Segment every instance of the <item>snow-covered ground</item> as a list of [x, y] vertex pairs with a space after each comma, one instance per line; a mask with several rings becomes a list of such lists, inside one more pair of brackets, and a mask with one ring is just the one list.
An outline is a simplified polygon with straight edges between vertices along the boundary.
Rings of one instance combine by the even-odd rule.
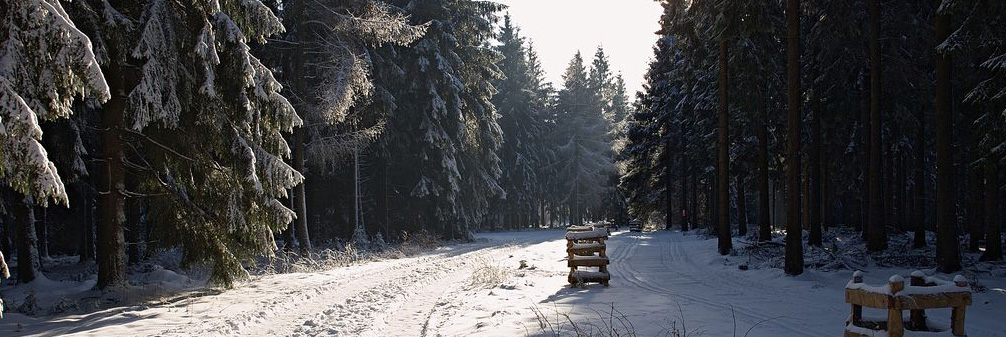
[[[417, 256], [373, 262], [314, 273], [279, 274], [261, 277], [219, 294], [179, 297], [142, 306], [110, 309], [85, 315], [29, 317], [10, 313], [0, 320], [1, 336], [85, 334], [104, 336], [288, 336], [552, 336], [556, 330], [577, 327], [584, 330], [614, 328], [624, 335], [653, 336], [674, 335], [675, 330], [683, 336], [841, 336], [849, 308], [844, 302], [844, 289], [852, 271], [825, 272], [810, 270], [798, 277], [787, 277], [777, 268], [741, 270], [736, 266], [746, 257], [715, 255], [716, 241], [676, 232], [615, 233], [608, 242], [612, 278], [610, 288], [594, 284], [581, 288], [570, 288], [566, 283], [565, 243], [562, 230], [480, 234], [478, 242], [450, 246]], [[979, 281], [990, 290], [976, 294], [966, 316], [969, 336], [1006, 336], [1006, 279], [1001, 275], [979, 275]], [[867, 271], [865, 282], [880, 285], [894, 273], [906, 275], [911, 270], [875, 269]], [[930, 310], [930, 320], [947, 323], [950, 315], [946, 310]]]

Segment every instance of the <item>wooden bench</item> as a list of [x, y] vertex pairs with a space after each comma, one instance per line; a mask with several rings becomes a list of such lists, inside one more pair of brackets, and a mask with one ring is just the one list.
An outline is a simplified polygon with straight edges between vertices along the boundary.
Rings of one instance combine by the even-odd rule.
[[[903, 276], [897, 275], [890, 277], [887, 286], [870, 286], [862, 282], [862, 272], [858, 271], [853, 274], [853, 279], [847, 284], [845, 292], [846, 302], [851, 304], [852, 313], [845, 329], [844, 337], [864, 337], [873, 336], [873, 331], [886, 331], [889, 337], [903, 337], [906, 331], [933, 331], [926, 319], [925, 309], [942, 308], [952, 308], [950, 330], [953, 336], [965, 336], [965, 311], [967, 306], [971, 304], [971, 291], [964, 276], [957, 275], [952, 283], [933, 277], [927, 277], [920, 271], [913, 272], [910, 277], [910, 284], [906, 287]], [[864, 307], [887, 310], [887, 320], [879, 322], [864, 321], [862, 311]], [[906, 326], [902, 310], [910, 310], [910, 319]]]

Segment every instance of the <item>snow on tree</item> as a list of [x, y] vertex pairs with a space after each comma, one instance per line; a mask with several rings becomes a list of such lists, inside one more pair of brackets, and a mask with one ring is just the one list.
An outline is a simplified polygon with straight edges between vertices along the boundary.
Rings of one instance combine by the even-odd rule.
[[499, 123], [503, 133], [503, 143], [499, 153], [503, 169], [500, 184], [506, 192], [502, 199], [493, 203], [494, 214], [502, 216], [503, 224], [509, 226], [530, 225], [530, 216], [538, 213], [539, 204], [546, 183], [539, 175], [539, 167], [543, 166], [545, 146], [542, 135], [545, 121], [542, 115], [544, 107], [537, 94], [539, 85], [531, 67], [525, 40], [507, 15], [504, 19], [498, 39], [500, 43], [496, 48], [503, 58], [498, 64], [506, 78], [495, 81], [494, 85], [498, 91], [493, 97], [493, 102], [500, 114]]
[[[303, 177], [282, 160], [291, 154], [283, 134], [303, 123], [285, 97], [280, 94], [282, 87], [268, 68], [250, 52], [250, 43], [264, 43], [266, 37], [283, 32], [283, 26], [269, 8], [257, 0], [199, 2], [195, 3], [160, 0], [126, 2], [76, 1], [76, 11], [99, 41], [106, 59], [106, 76], [124, 96], [114, 96], [101, 112], [106, 127], [105, 155], [109, 157], [108, 194], [118, 198], [101, 201], [105, 207], [102, 220], [114, 222], [99, 227], [99, 242], [121, 241], [122, 201], [126, 196], [143, 195], [149, 197], [149, 212], [155, 243], [164, 246], [181, 246], [183, 263], [209, 262], [213, 264], [212, 280], [226, 286], [245, 272], [240, 262], [256, 255], [270, 255], [275, 248], [272, 232], [281, 230], [295, 214], [278, 200]], [[99, 284], [122, 282], [121, 246], [99, 247]], [[126, 191], [121, 166], [127, 166], [139, 176], [139, 191]], [[129, 147], [115, 140], [130, 139]], [[104, 275], [101, 270], [107, 268], [112, 275]]]
[[390, 1], [410, 15], [411, 23], [429, 23], [426, 35], [407, 48], [388, 46], [377, 51], [391, 69], [377, 71], [382, 75], [393, 76], [379, 80], [397, 102], [380, 147], [389, 151], [386, 155], [390, 172], [396, 172], [389, 179], [389, 184], [402, 187], [397, 196], [400, 200], [401, 222], [415, 228], [432, 230], [447, 238], [472, 238], [470, 228], [481, 222], [487, 214], [489, 200], [505, 192], [496, 181], [501, 173], [500, 160], [497, 154], [502, 138], [496, 111], [490, 100], [495, 90], [491, 83], [501, 75], [495, 64], [498, 56], [487, 43], [495, 36], [494, 28], [501, 5], [488, 1], [453, 0], [413, 1]]
[[108, 99], [109, 93], [88, 37], [78, 30], [59, 2], [50, 0], [12, 0], [0, 5], [0, 38], [3, 42], [0, 46], [0, 118], [3, 122], [0, 132], [0, 177], [13, 189], [44, 204], [50, 198], [58, 203], [69, 204], [66, 192], [55, 165], [49, 160], [47, 151], [39, 142], [43, 134], [38, 121], [65, 118], [72, 114], [72, 106], [76, 98], [91, 96], [103, 101]]
[[[335, 166], [349, 156], [357, 157], [360, 150], [379, 136], [384, 126], [384, 120], [378, 116], [360, 113], [359, 105], [367, 102], [374, 90], [371, 75], [370, 48], [386, 44], [407, 45], [423, 35], [426, 26], [411, 26], [406, 17], [383, 2], [371, 0], [341, 1], [296, 1], [284, 1], [281, 16], [289, 30], [266, 51], [283, 67], [281, 82], [286, 84], [288, 96], [293, 97], [293, 105], [306, 124], [294, 131], [292, 167], [301, 172], [306, 172], [308, 166], [319, 169]], [[304, 183], [294, 187], [294, 202], [297, 215], [295, 230], [302, 254], [308, 253], [311, 247], [307, 227], [307, 207]], [[354, 202], [355, 218], [360, 219], [359, 202]], [[362, 227], [363, 221], [356, 221]]]
[[607, 176], [615, 171], [608, 134], [609, 126], [603, 115], [601, 95], [591, 84], [581, 56], [578, 52], [570, 62], [564, 75], [564, 87], [558, 92], [557, 123], [552, 137], [556, 143], [555, 153], [555, 162], [551, 164], [560, 175], [561, 183], [570, 214], [570, 223], [576, 225], [582, 224], [587, 210], [598, 206], [604, 193], [608, 191]]

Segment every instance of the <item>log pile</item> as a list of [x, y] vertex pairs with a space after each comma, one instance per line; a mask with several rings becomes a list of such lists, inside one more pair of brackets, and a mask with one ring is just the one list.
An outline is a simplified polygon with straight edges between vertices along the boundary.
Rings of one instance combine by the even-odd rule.
[[567, 231], [566, 235], [567, 243], [568, 265], [570, 269], [568, 280], [571, 286], [580, 286], [590, 282], [602, 284], [607, 287], [611, 276], [607, 269], [609, 262], [606, 252], [606, 246], [605, 241], [609, 235], [606, 229], [587, 226], [571, 226]]

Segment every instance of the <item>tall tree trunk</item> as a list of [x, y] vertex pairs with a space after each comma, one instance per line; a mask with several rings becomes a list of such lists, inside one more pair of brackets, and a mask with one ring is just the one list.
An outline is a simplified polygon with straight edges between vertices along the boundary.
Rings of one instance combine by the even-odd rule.
[[986, 180], [985, 215], [987, 230], [985, 234], [986, 244], [985, 251], [979, 260], [986, 261], [1002, 261], [1003, 257], [1002, 250], [1001, 225], [1001, 220], [999, 212], [1000, 203], [999, 202], [1000, 190], [998, 165], [992, 160], [988, 160], [986, 167]]
[[730, 207], [729, 182], [729, 119], [728, 82], [729, 78], [728, 71], [728, 46], [725, 38], [721, 38], [719, 42], [719, 92], [718, 115], [718, 157], [717, 172], [718, 176], [717, 187], [718, 192], [717, 213], [718, 252], [722, 255], [729, 255], [732, 245], [731, 232], [729, 214]]
[[697, 173], [693, 172], [691, 175], [691, 206], [690, 215], [692, 219], [693, 223], [692, 228], [698, 228], [702, 224], [700, 220], [699, 205], [699, 187]]
[[28, 198], [23, 199], [17, 199], [12, 203], [13, 211], [18, 230], [17, 246], [18, 265], [17, 270], [18, 272], [17, 279], [19, 283], [27, 283], [36, 279], [40, 274], [40, 270], [38, 246], [38, 239], [36, 233], [34, 210], [34, 205]]
[[81, 204], [84, 208], [84, 218], [79, 251], [79, 263], [83, 264], [94, 260], [95, 251], [94, 242], [95, 215], [94, 204], [94, 198], [91, 191], [88, 187], [81, 188]]
[[768, 113], [769, 105], [766, 103], [761, 112], [761, 117], [757, 128], [758, 150], [758, 178], [759, 208], [758, 222], [759, 224], [759, 241], [771, 241], [771, 216], [769, 182], [768, 161]]
[[[127, 263], [130, 265], [138, 264], [142, 258], [140, 247], [141, 235], [141, 200], [138, 198], [128, 198], [125, 203], [126, 221], [125, 237], [126, 239], [126, 251]], [[136, 177], [131, 174], [126, 176], [126, 182], [127, 190], [136, 191], [137, 187]]]
[[866, 243], [870, 227], [869, 222], [871, 184], [869, 180], [871, 167], [872, 150], [871, 123], [871, 99], [869, 93], [865, 88], [870, 88], [871, 77], [868, 71], [864, 76], [863, 85], [865, 89], [861, 89], [863, 106], [861, 111], [862, 137], [861, 149], [865, 150], [861, 159], [862, 179], [860, 182], [860, 215], [859, 228], [862, 232], [862, 240]]
[[913, 194], [914, 201], [913, 204], [912, 217], [914, 225], [913, 247], [918, 248], [926, 247], [927, 244], [926, 239], [925, 213], [926, 205], [925, 195], [926, 177], [925, 173], [926, 163], [926, 148], [925, 115], [924, 110], [919, 108], [916, 117], [919, 124], [917, 131], [915, 145], [915, 166], [914, 171]]
[[682, 231], [688, 231], [691, 226], [690, 220], [693, 215], [688, 208], [690, 200], [689, 195], [688, 176], [686, 168], [687, 167], [686, 154], [686, 150], [684, 134], [684, 130], [680, 130], [679, 135], [679, 144], [681, 179], [680, 178], [681, 190], [681, 209], [682, 215], [681, 225]]
[[786, 16], [787, 20], [787, 63], [788, 73], [787, 86], [788, 108], [787, 152], [787, 191], [788, 197], [786, 246], [785, 253], [785, 272], [789, 275], [801, 275], [804, 268], [804, 262], [800, 218], [800, 173], [801, 163], [800, 154], [801, 116], [800, 51], [800, 0], [787, 0]]
[[[308, 256], [312, 249], [307, 224], [307, 215], [306, 200], [305, 181], [293, 187], [293, 192], [294, 210], [296, 214], [295, 225], [295, 234], [297, 238], [300, 255]], [[304, 127], [298, 127], [293, 134], [294, 138], [293, 169], [301, 173], [305, 173], [305, 148]]]
[[820, 104], [820, 98], [816, 97], [814, 99], [811, 124], [811, 141], [809, 171], [809, 182], [810, 186], [808, 196], [808, 213], [810, 234], [808, 240], [808, 244], [814, 246], [822, 246], [821, 200], [821, 178], [821, 157], [822, 145], [821, 128], [822, 104]]
[[675, 182], [672, 178], [673, 168], [673, 154], [671, 150], [673, 145], [670, 136], [665, 141], [665, 147], [667, 150], [664, 155], [664, 165], [665, 175], [664, 179], [665, 197], [666, 204], [665, 207], [665, 229], [671, 229], [673, 224], [674, 210], [673, 195]]
[[887, 248], [887, 239], [884, 218], [882, 187], [882, 181], [881, 126], [882, 120], [880, 108], [881, 92], [880, 8], [880, 0], [869, 0], [868, 7], [870, 18], [870, 36], [869, 40], [870, 58], [870, 149], [870, 155], [868, 183], [869, 193], [867, 227], [869, 227], [867, 237], [867, 247], [870, 252], [877, 252]]
[[104, 71], [110, 88], [111, 98], [103, 107], [101, 121], [104, 130], [101, 155], [105, 165], [104, 170], [97, 173], [100, 182], [98, 188], [101, 193], [98, 208], [99, 221], [96, 230], [96, 254], [98, 269], [97, 288], [102, 289], [126, 285], [125, 274], [124, 203], [125, 173], [123, 163], [123, 151], [122, 126], [128, 91], [126, 83], [124, 67], [114, 57]]
[[47, 227], [48, 227], [47, 220], [47, 208], [39, 206], [36, 211], [37, 216], [36, 227], [38, 238], [39, 262], [40, 266], [44, 265], [43, 260], [49, 257]]
[[[936, 258], [939, 272], [950, 273], [961, 270], [960, 255], [957, 238], [957, 232], [955, 220], [955, 206], [953, 198], [953, 155], [951, 145], [951, 134], [953, 126], [951, 106], [951, 63], [950, 56], [936, 51], [935, 127], [936, 131], [936, 152], [937, 180], [936, 203], [937, 223]], [[951, 31], [949, 14], [938, 12], [935, 16], [935, 29], [937, 40], [936, 44], [940, 44], [948, 38]]]
[[745, 179], [745, 175], [742, 174], [737, 177], [736, 184], [737, 188], [738, 220], [739, 225], [738, 230], [738, 235], [742, 237], [746, 236], [748, 231], [747, 225], [748, 221], [747, 214], [747, 203], [744, 185]]

